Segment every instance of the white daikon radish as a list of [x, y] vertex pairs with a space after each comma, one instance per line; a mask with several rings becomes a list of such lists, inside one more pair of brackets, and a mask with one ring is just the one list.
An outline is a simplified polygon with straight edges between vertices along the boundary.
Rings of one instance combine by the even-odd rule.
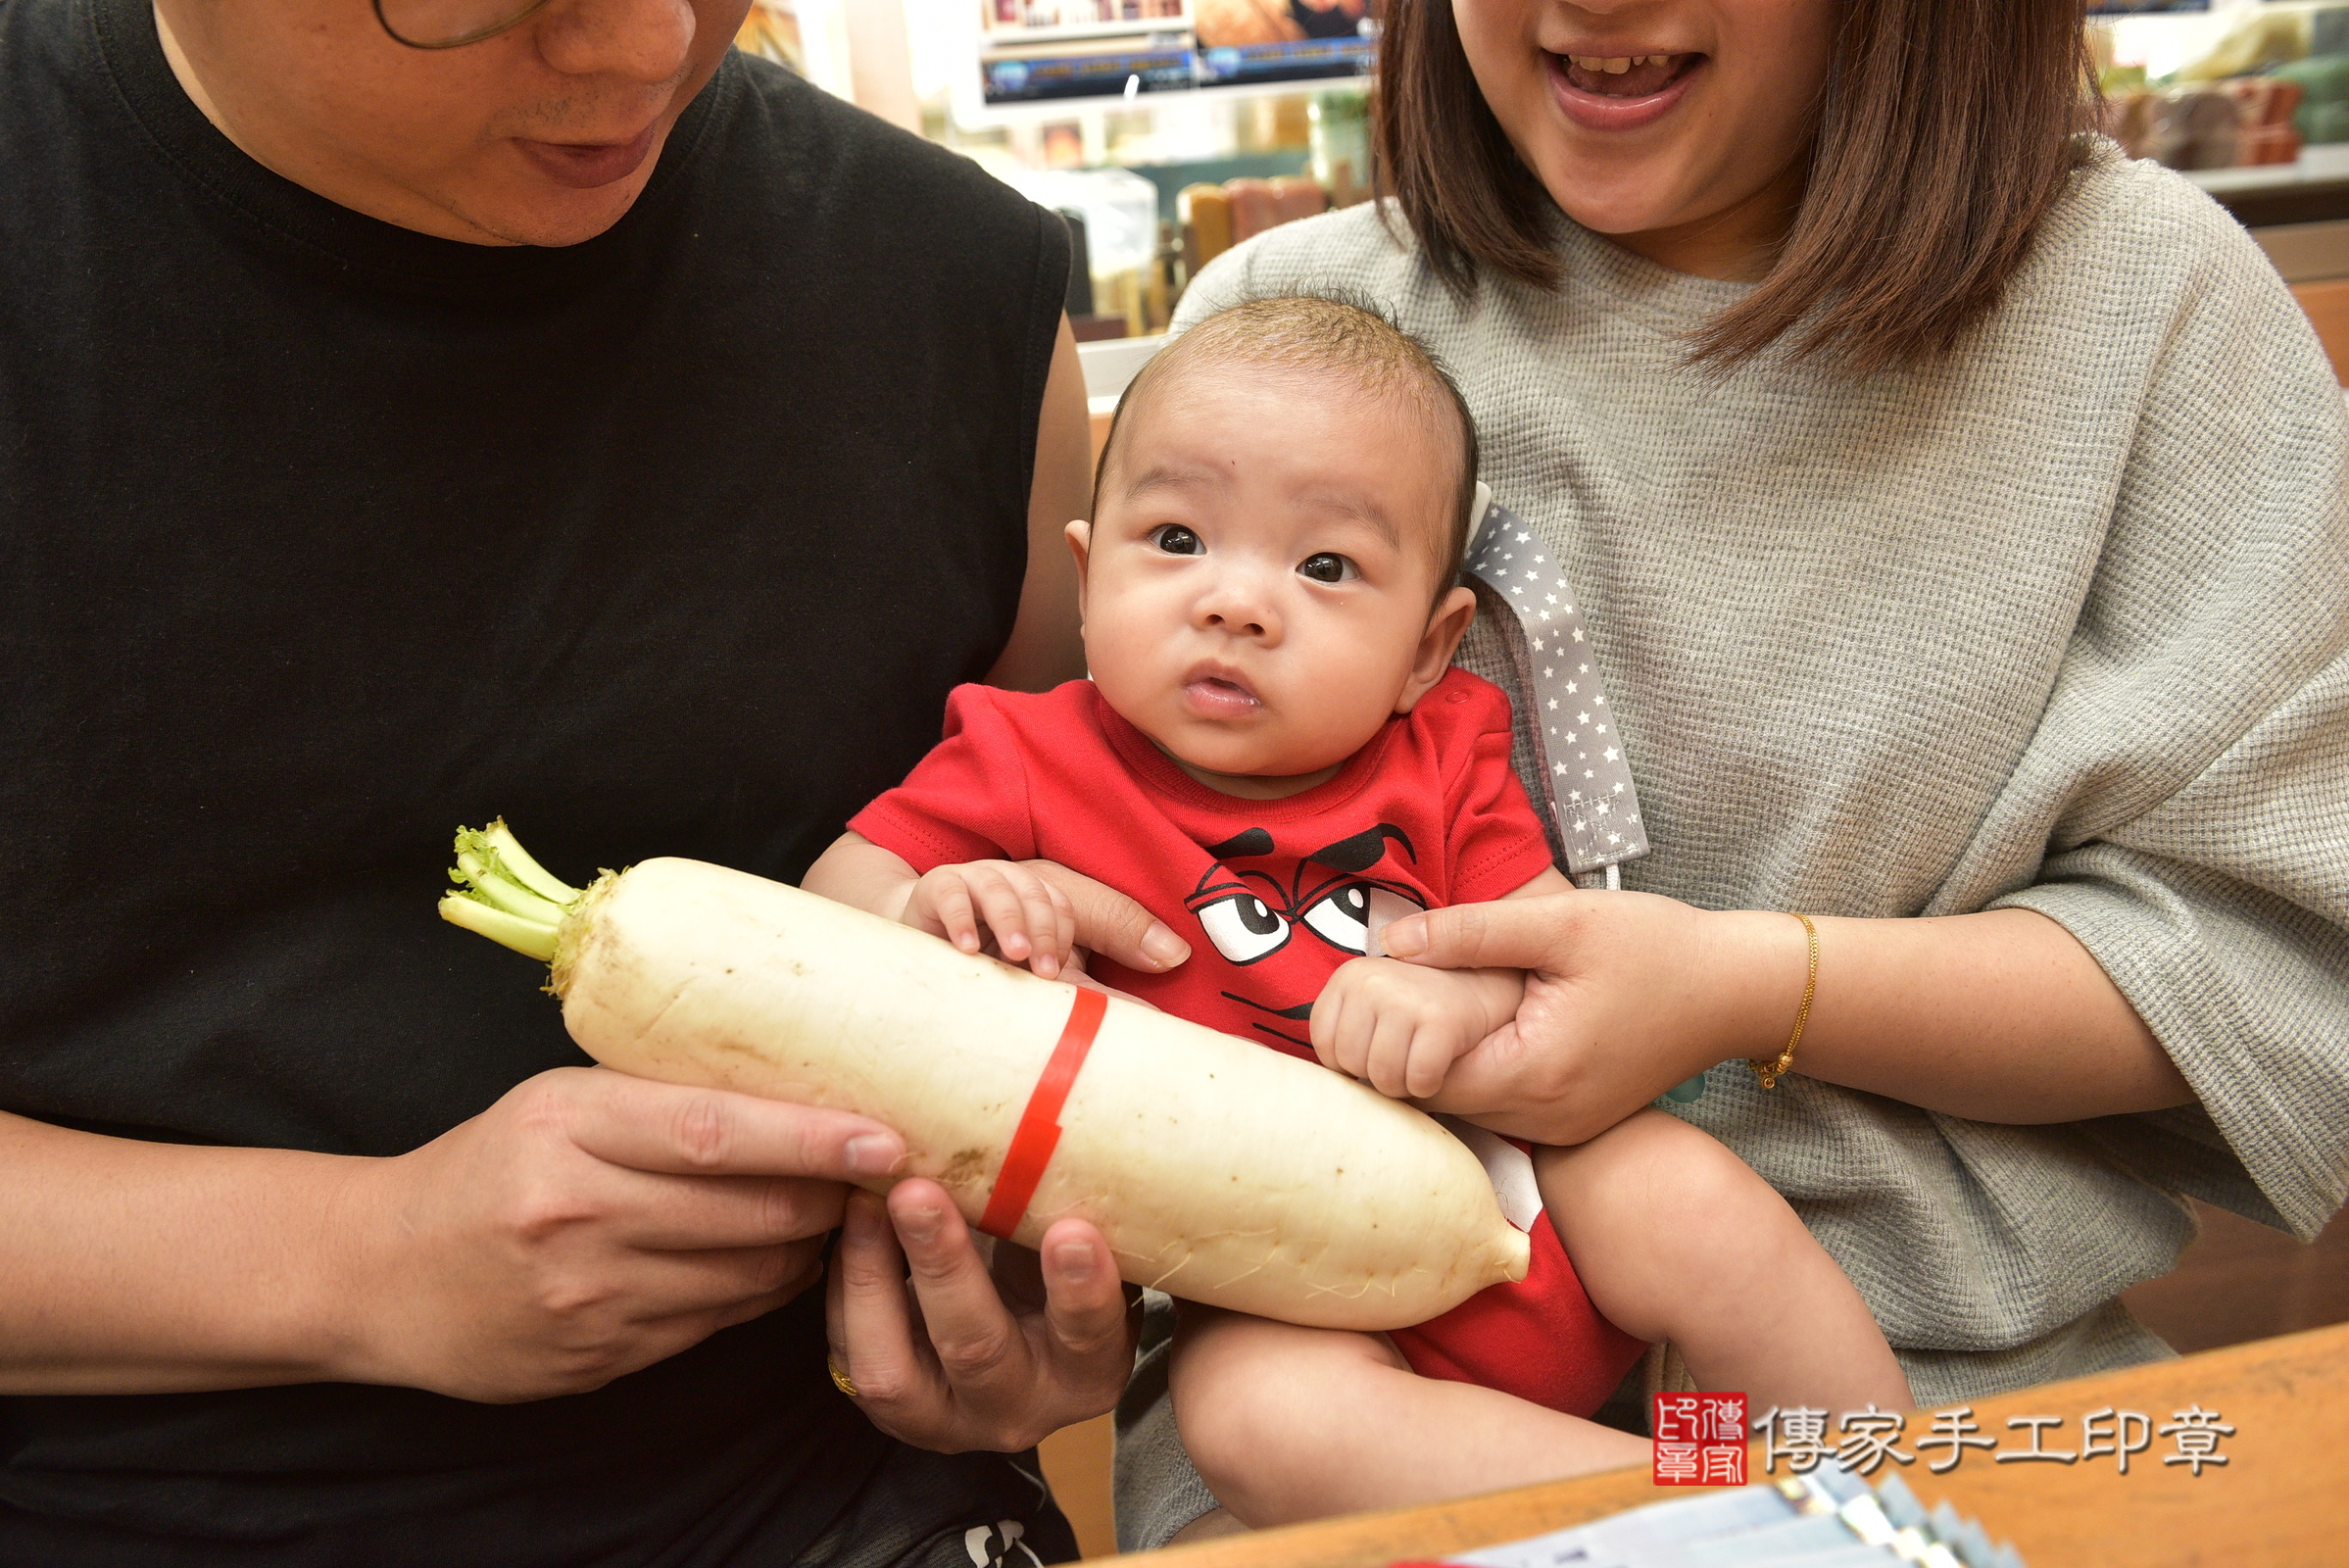
[[[500, 824], [458, 837], [460, 891], [442, 901], [445, 917], [550, 962], [568, 1032], [599, 1063], [651, 1079], [716, 1087], [868, 1114], [900, 1131], [909, 1151], [901, 1175], [936, 1178], [974, 1225], [987, 1211], [1024, 1113], [1071, 1019], [1079, 991], [789, 886], [703, 862], [666, 858], [602, 876], [583, 894], [551, 877]], [[1054, 1219], [1077, 1214], [1101, 1227], [1127, 1279], [1200, 1301], [1307, 1325], [1375, 1330], [1419, 1324], [1492, 1284], [1524, 1277], [1529, 1241], [1505, 1220], [1478, 1158], [1426, 1115], [1332, 1071], [1147, 1007], [1089, 994], [1100, 1020], [1057, 1112], [1058, 1138], [1008, 1236], [1031, 1247]]]

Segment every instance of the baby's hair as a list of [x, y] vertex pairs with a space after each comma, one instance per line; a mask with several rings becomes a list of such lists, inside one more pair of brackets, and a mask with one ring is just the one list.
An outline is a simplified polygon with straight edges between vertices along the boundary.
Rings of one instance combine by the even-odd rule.
[[1454, 421], [1460, 437], [1460, 467], [1450, 525], [1433, 544], [1437, 603], [1458, 580], [1478, 483], [1479, 444], [1474, 418], [1451, 376], [1432, 351], [1398, 326], [1374, 301], [1329, 294], [1258, 298], [1234, 305], [1193, 325], [1150, 359], [1130, 382], [1119, 401], [1097, 468], [1093, 507], [1096, 516], [1124, 422], [1155, 383], [1190, 362], [1205, 360], [1344, 375], [1373, 393], [1400, 393], [1433, 416]]

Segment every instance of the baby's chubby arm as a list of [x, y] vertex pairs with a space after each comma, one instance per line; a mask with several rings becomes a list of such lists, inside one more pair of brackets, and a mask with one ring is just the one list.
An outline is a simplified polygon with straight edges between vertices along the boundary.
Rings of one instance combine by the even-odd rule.
[[1190, 948], [1140, 905], [1113, 889], [1051, 861], [985, 860], [949, 864], [918, 874], [905, 858], [852, 831], [845, 834], [811, 866], [802, 884], [807, 890], [940, 936], [968, 954], [982, 952], [989, 937], [1004, 958], [1047, 978], [1083, 973], [1081, 949], [1098, 952], [1140, 973], [1160, 973], [1186, 961]]
[[[1513, 1017], [1524, 991], [1524, 973], [1514, 969], [1442, 970], [1376, 956], [1353, 959], [1338, 969], [1315, 1002], [1308, 1032], [1320, 1062], [1399, 1099], [1425, 1098], [1440, 1090], [1452, 1061]], [[1542, 896], [1570, 889], [1571, 883], [1552, 867], [1507, 895], [1510, 899]]]

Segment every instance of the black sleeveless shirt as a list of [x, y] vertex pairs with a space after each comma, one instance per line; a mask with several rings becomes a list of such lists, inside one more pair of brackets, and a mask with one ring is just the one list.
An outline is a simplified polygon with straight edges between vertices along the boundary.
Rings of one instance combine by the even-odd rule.
[[[1060, 226], [975, 168], [762, 65], [732, 56], [678, 122], [642, 199], [609, 233], [568, 249], [469, 247], [387, 225], [326, 202], [244, 158], [188, 102], [162, 57], [147, 0], [0, 0], [0, 1109], [130, 1138], [391, 1155], [428, 1141], [542, 1068], [582, 1061], [528, 963], [434, 918], [453, 828], [502, 813], [561, 876], [673, 853], [789, 880], [936, 739], [946, 692], [991, 666], [1015, 619], [1034, 438], [1068, 263]], [[854, 1511], [949, 1532], [1037, 1511], [1039, 1490], [1003, 1460], [912, 1460], [870, 1428], [824, 1376], [820, 1292], [592, 1395], [495, 1408], [400, 1389], [323, 1385], [173, 1396], [0, 1398], [0, 1562], [595, 1564], [783, 1562]]]

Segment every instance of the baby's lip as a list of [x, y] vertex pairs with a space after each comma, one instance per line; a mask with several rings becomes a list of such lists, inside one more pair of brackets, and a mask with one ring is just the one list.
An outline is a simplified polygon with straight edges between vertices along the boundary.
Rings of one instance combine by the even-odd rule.
[[1263, 702], [1243, 675], [1228, 665], [1215, 662], [1206, 662], [1193, 667], [1183, 678], [1183, 690], [1194, 707], [1210, 712], [1237, 713], [1260, 708]]

